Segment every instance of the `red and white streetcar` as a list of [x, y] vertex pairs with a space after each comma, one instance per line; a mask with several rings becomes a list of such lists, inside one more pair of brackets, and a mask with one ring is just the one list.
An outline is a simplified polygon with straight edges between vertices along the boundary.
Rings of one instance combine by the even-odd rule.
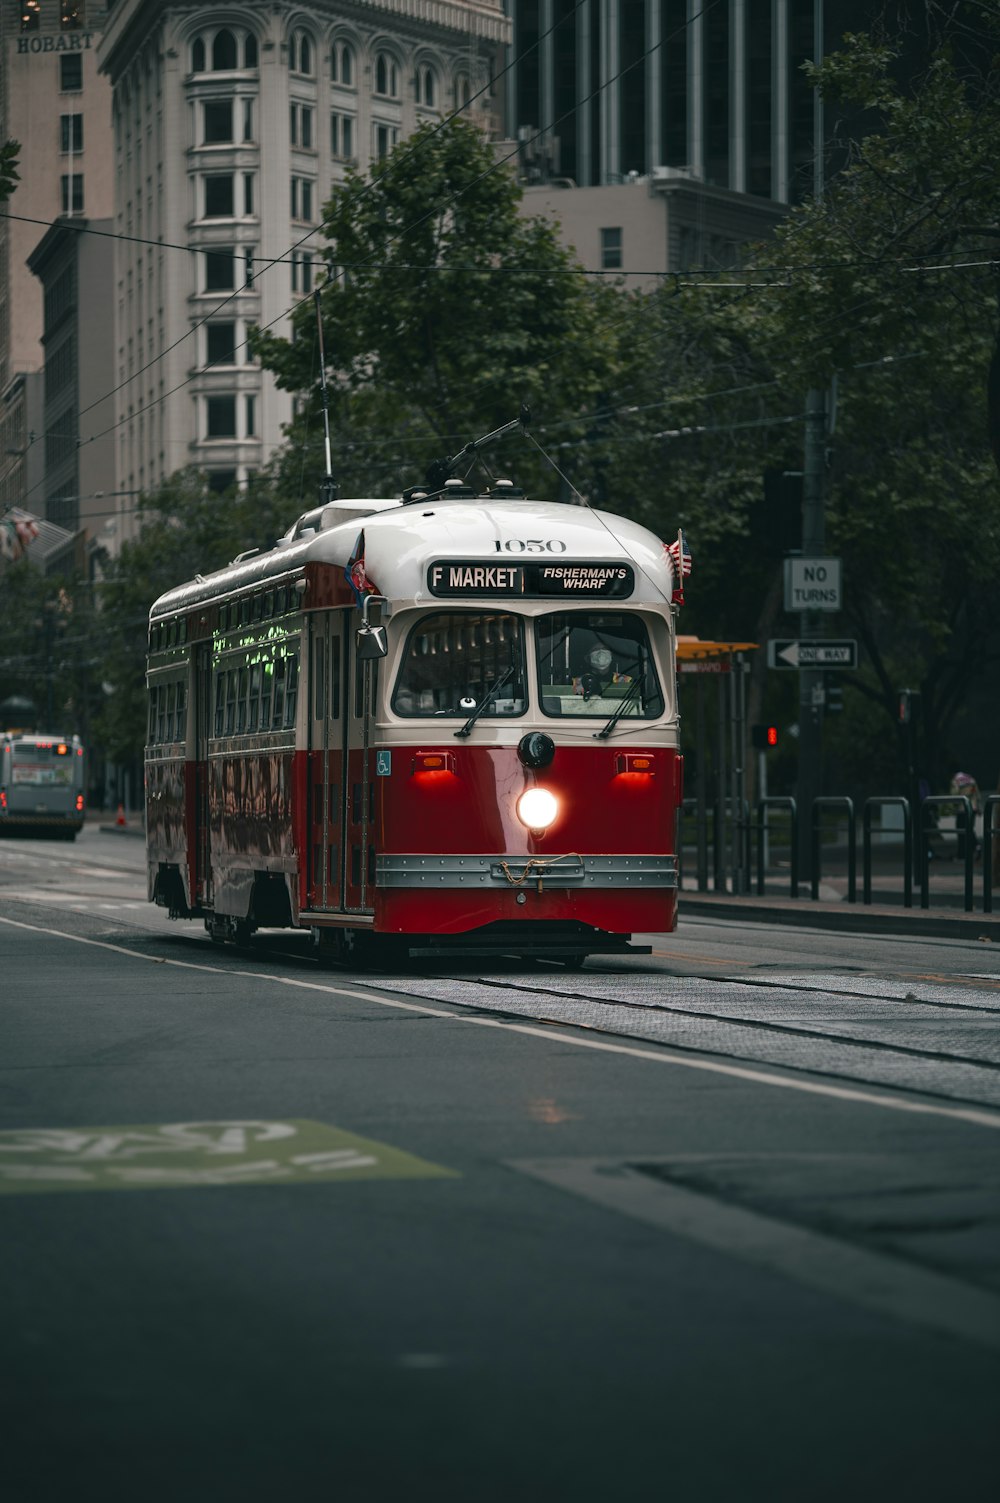
[[257, 927], [306, 927], [331, 955], [398, 948], [423, 958], [463, 953], [549, 957], [576, 965], [586, 954], [625, 952], [632, 933], [667, 932], [675, 927], [678, 878], [676, 835], [682, 783], [675, 673], [675, 620], [681, 550], [624, 518], [574, 505], [532, 501], [504, 480], [479, 493], [458, 479], [392, 499], [332, 501], [303, 515], [271, 551], [249, 555], [163, 595], [150, 610], [146, 774], [149, 897], [178, 917], [202, 918], [213, 939], [246, 942]]

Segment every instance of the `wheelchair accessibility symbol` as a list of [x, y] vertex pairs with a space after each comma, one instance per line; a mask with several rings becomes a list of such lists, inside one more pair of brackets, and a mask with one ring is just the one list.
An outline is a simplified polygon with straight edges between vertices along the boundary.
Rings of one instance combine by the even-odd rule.
[[387, 776], [391, 775], [391, 758], [392, 754], [390, 750], [380, 750], [376, 752], [376, 774], [379, 776]]

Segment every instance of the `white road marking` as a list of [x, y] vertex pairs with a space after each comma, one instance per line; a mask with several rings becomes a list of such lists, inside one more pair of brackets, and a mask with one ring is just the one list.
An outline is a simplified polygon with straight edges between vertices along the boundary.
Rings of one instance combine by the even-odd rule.
[[575, 1036], [561, 1028], [557, 1036], [553, 1026], [539, 1027], [468, 1015], [416, 1001], [408, 1002], [345, 987], [252, 971], [147, 955], [108, 941], [100, 941], [0, 916], [0, 924], [124, 955], [130, 959], [211, 974], [245, 978], [333, 996], [348, 997], [378, 1006], [541, 1039], [550, 1043], [556, 1035], [561, 1045], [606, 1053], [710, 1074], [831, 1099], [868, 1105], [913, 1115], [930, 1116], [1000, 1130], [1000, 1113], [969, 1107], [955, 1107], [882, 1095], [874, 1091], [787, 1077], [763, 1070], [671, 1053], [667, 1047], [652, 1049]]
[[614, 1159], [543, 1159], [510, 1161], [512, 1167], [546, 1183], [663, 1230], [755, 1264], [804, 1285], [896, 1319], [1000, 1351], [1000, 1299], [947, 1276], [717, 1200], [712, 1197], [644, 1175]]

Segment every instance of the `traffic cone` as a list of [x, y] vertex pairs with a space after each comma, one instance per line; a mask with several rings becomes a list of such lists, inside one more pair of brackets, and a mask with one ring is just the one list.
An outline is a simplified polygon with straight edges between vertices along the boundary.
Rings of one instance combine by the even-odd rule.
[[120, 827], [124, 827], [127, 823], [123, 804], [119, 803], [116, 821], [116, 826]]

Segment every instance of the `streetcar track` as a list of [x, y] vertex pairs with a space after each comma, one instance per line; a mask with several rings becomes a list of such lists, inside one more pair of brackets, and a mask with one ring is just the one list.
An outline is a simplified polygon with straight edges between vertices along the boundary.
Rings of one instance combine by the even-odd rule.
[[[510, 990], [601, 1006], [620, 1007], [638, 1012], [685, 1017], [825, 1042], [917, 1058], [931, 1062], [949, 1063], [1000, 1072], [1000, 1063], [973, 1057], [920, 1049], [910, 1046], [885, 1043], [877, 1039], [861, 1039], [836, 1033], [761, 1020], [730, 1017], [712, 1012], [680, 1007], [673, 1004], [650, 1004], [587, 994], [557, 991], [551, 988], [525, 986], [476, 977], [477, 984], [501, 990]], [[442, 977], [438, 979], [461, 982], [462, 977]], [[875, 999], [896, 1001], [901, 999]], [[821, 996], [828, 993], [816, 992]]]

